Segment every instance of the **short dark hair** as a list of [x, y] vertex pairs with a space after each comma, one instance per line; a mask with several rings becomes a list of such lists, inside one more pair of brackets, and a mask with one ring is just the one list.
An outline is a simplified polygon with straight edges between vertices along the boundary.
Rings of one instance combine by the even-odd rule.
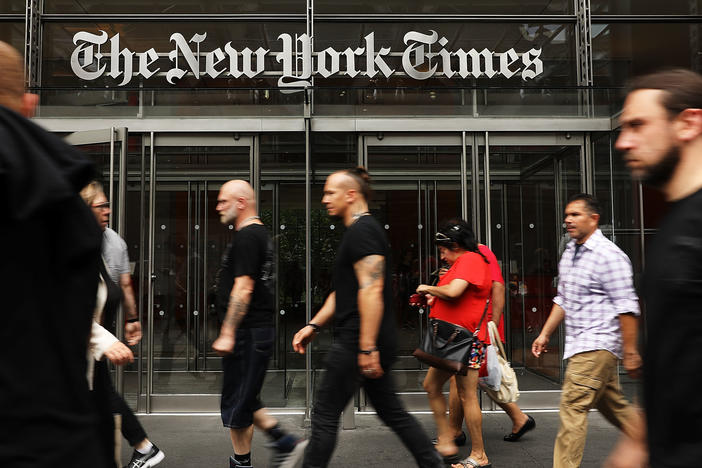
[[578, 193], [569, 197], [567, 205], [577, 201], [583, 201], [590, 213], [600, 215], [602, 211], [601, 206], [598, 200], [593, 196], [589, 194], [585, 193]]
[[664, 93], [661, 103], [668, 112], [671, 118], [683, 111], [690, 108], [702, 109], [702, 75], [687, 69], [676, 68], [674, 69], [666, 69], [634, 78], [627, 84], [627, 93], [638, 90], [647, 89], [662, 90]]

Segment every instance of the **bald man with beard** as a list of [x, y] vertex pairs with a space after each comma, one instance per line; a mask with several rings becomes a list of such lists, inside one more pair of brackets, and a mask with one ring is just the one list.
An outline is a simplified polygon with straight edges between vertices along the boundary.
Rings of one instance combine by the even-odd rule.
[[212, 347], [222, 357], [223, 381], [221, 404], [221, 414], [223, 425], [229, 428], [234, 454], [230, 459], [230, 468], [252, 468], [251, 445], [254, 425], [269, 436], [272, 453], [271, 467], [292, 468], [303, 455], [307, 441], [285, 432], [274, 418], [266, 410], [259, 396], [274, 347], [275, 331], [273, 318], [275, 278], [273, 265], [273, 245], [270, 235], [258, 216], [254, 191], [246, 181], [232, 180], [223, 185], [218, 196], [216, 209], [222, 224], [235, 226], [234, 237], [223, 260], [217, 283], [217, 312], [222, 323], [219, 337], [215, 340]]
[[37, 101], [35, 96], [24, 93], [22, 59], [19, 53], [6, 43], [0, 42], [0, 203], [0, 243], [3, 247], [0, 275], [2, 305], [0, 309], [0, 340], [4, 349], [0, 356], [0, 466], [18, 468], [78, 466], [103, 467], [114, 466], [114, 453], [106, 453], [98, 438], [96, 404], [88, 386], [86, 352], [96, 298], [101, 240], [101, 233], [90, 210], [80, 198], [79, 192], [93, 177], [93, 166], [75, 149], [28, 120]]

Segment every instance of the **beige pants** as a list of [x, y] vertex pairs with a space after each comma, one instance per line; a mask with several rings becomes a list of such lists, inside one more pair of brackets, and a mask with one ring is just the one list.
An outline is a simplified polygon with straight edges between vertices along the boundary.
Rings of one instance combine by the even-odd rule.
[[580, 466], [586, 441], [588, 411], [596, 407], [608, 421], [628, 434], [637, 423], [637, 415], [634, 409], [624, 397], [619, 386], [617, 370], [618, 358], [607, 350], [596, 350], [577, 354], [569, 358], [560, 403], [560, 428], [555, 442], [553, 468], [576, 468]]

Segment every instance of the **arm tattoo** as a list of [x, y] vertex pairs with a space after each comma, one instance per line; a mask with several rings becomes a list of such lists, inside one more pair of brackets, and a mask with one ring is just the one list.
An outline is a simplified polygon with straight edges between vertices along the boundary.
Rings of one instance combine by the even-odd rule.
[[230, 299], [228, 309], [224, 321], [227, 326], [236, 329], [242, 321], [247, 312], [249, 304], [237, 296], [231, 296]]
[[359, 289], [364, 289], [383, 279], [385, 270], [385, 260], [383, 256], [375, 255], [370, 255], [362, 259], [354, 264], [354, 268], [356, 272], [359, 284]]

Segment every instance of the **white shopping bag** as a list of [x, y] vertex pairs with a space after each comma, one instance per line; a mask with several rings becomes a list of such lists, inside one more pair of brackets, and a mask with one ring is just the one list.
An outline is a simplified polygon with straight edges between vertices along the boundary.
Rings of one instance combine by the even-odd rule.
[[480, 377], [480, 384], [495, 391], [499, 391], [502, 378], [501, 368], [499, 364], [497, 352], [495, 345], [491, 344], [486, 348], [486, 366], [488, 375], [484, 377]]

